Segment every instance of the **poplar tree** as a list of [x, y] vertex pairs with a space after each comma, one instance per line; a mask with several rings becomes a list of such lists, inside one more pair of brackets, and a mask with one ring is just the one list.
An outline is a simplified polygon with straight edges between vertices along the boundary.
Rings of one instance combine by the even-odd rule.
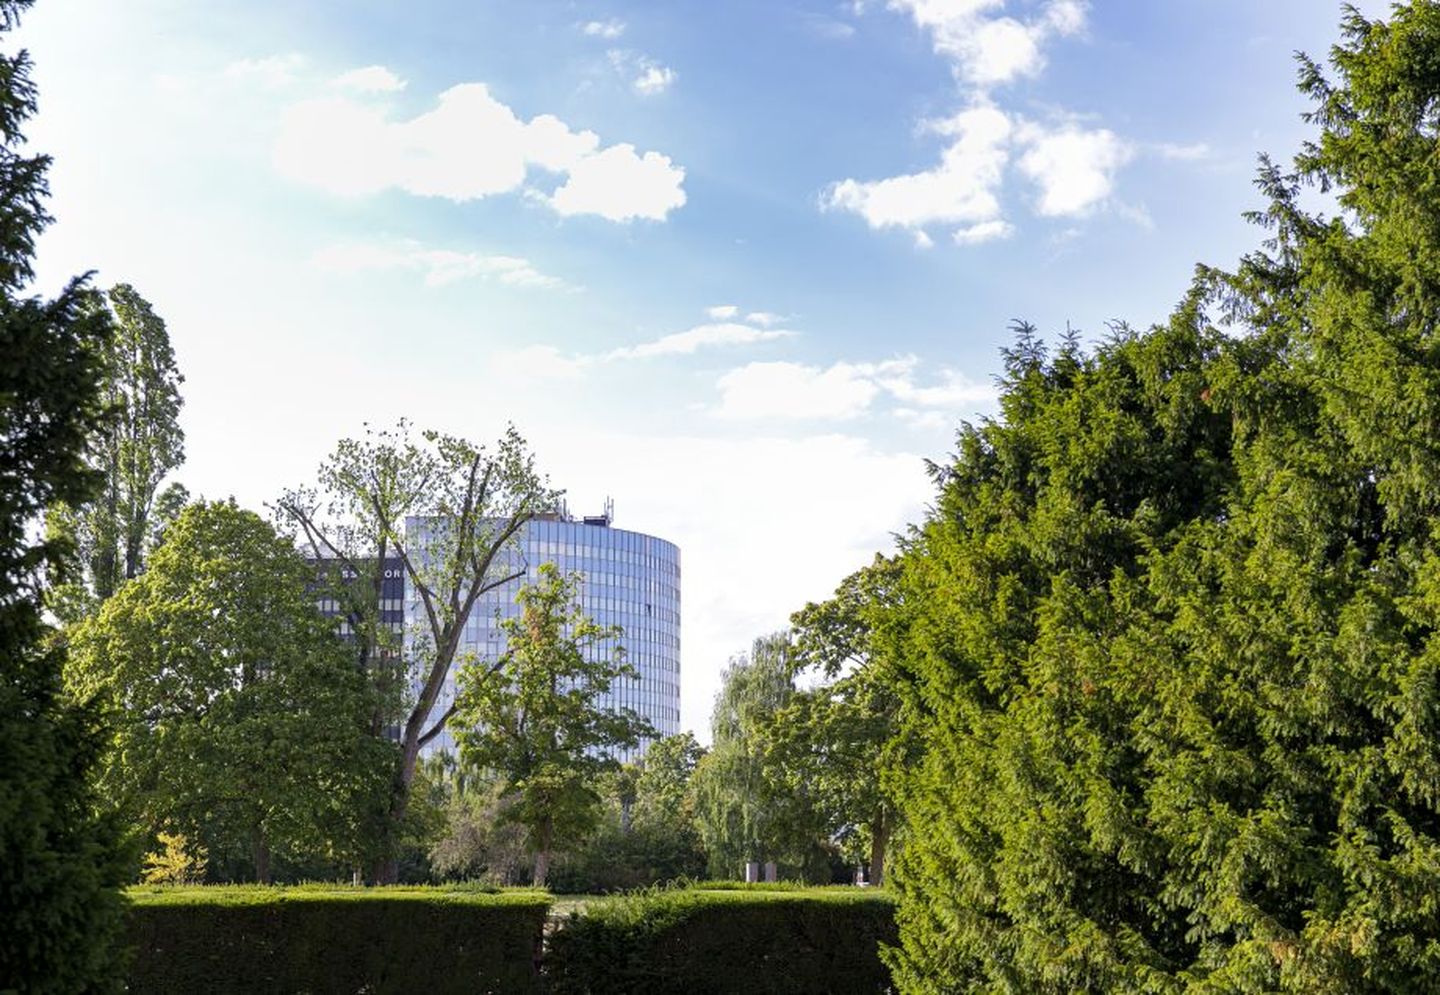
[[133, 287], [122, 282], [103, 294], [92, 293], [90, 306], [108, 317], [115, 333], [104, 353], [102, 394], [114, 415], [90, 440], [90, 462], [100, 474], [101, 486], [94, 500], [80, 506], [53, 508], [49, 525], [53, 532], [73, 536], [84, 564], [88, 589], [66, 591], [64, 615], [84, 617], [113, 595], [122, 583], [137, 576], [166, 523], [173, 519], [189, 494], [176, 483], [157, 495], [162, 480], [182, 463], [184, 435], [177, 421], [182, 404], [179, 388], [184, 378], [178, 371], [164, 320]]

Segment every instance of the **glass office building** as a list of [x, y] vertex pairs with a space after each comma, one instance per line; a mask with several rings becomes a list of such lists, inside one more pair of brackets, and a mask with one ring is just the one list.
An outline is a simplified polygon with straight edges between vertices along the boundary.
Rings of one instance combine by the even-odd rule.
[[[631, 708], [648, 720], [660, 737], [679, 733], [680, 685], [680, 554], [675, 544], [646, 534], [615, 528], [608, 510], [603, 516], [574, 519], [565, 514], [546, 515], [527, 523], [514, 552], [515, 570], [525, 569], [526, 575], [484, 594], [467, 619], [460, 652], [485, 660], [495, 659], [506, 647], [499, 620], [517, 615], [516, 595], [522, 583], [534, 580], [541, 564], [552, 562], [563, 572], [580, 572], [583, 611], [601, 625], [621, 627], [626, 660], [637, 671], [635, 677], [617, 680], [602, 707]], [[454, 701], [455, 675], [453, 667], [433, 713], [441, 716]], [[453, 735], [449, 729], [426, 745], [425, 753], [454, 749]], [[639, 758], [646, 744], [621, 756], [625, 761]], [[407, 610], [420, 611], [413, 600]], [[610, 647], [599, 647], [596, 652], [610, 652]]]

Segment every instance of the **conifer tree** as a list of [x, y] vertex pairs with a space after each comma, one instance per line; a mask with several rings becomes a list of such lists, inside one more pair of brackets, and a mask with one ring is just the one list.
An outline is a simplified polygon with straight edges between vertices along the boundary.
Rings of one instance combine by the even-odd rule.
[[[84, 279], [73, 281], [52, 301], [26, 296], [36, 236], [49, 220], [44, 205], [49, 157], [24, 151], [21, 127], [34, 112], [36, 96], [26, 52], [0, 56], [0, 986], [29, 993], [103, 991], [118, 988], [118, 947], [122, 902], [118, 887], [127, 873], [114, 822], [98, 816], [88, 777], [104, 746], [99, 717], [92, 705], [67, 699], [62, 688], [63, 648], [52, 639], [40, 606], [45, 590], [72, 566], [72, 551], [63, 540], [35, 535], [36, 520], [57, 502], [82, 503], [92, 495], [98, 481], [83, 462], [87, 443], [105, 423], [99, 388], [110, 329], [105, 317], [87, 310]], [[14, 30], [29, 0], [0, 0], [0, 33]]]
[[[1440, 963], [1440, 430], [1440, 2], [1412, 0], [1381, 23], [1348, 11], [1330, 74], [1303, 58], [1300, 77], [1320, 133], [1287, 170], [1262, 162], [1266, 244], [1231, 273], [1206, 268], [1169, 324], [1140, 335], [1123, 332], [1087, 356], [1069, 343], [1051, 359], [1028, 329], [1008, 355], [1000, 421], [963, 429], [954, 461], [937, 471], [940, 501], [904, 556], [904, 622], [887, 630], [902, 736], [921, 759], [886, 771], [909, 832], [896, 862], [902, 944], [889, 954], [902, 992], [1430, 992]], [[1298, 194], [1307, 183], [1332, 191], [1342, 208], [1334, 218], [1304, 210]]]

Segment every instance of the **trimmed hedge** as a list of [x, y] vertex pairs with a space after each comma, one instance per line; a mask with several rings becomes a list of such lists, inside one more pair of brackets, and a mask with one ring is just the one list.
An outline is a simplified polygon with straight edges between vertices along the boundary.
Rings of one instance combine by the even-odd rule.
[[490, 893], [450, 889], [401, 888], [213, 887], [132, 889], [129, 922], [133, 953], [129, 974], [130, 991], [150, 993], [399, 993], [519, 993], [539, 991], [537, 957], [551, 898], [542, 892]]
[[880, 957], [879, 945], [897, 942], [893, 900], [886, 892], [840, 888], [780, 889], [772, 888], [654, 891], [596, 901], [570, 917], [550, 938], [544, 968], [549, 990], [557, 995], [643, 995], [647, 993], [804, 993], [811, 995], [889, 992], [890, 976]]

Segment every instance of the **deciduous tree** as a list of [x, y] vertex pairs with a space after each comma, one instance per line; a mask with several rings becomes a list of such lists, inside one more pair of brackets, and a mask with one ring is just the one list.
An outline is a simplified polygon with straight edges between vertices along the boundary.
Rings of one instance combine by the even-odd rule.
[[[421, 748], [445, 731], [456, 709], [435, 713], [447, 677], [461, 653], [465, 624], [482, 595], [525, 575], [517, 541], [530, 519], [555, 507], [560, 496], [535, 469], [534, 458], [512, 426], [492, 449], [431, 431], [416, 442], [404, 421], [395, 430], [369, 431], [363, 440], [343, 440], [319, 471], [319, 488], [288, 492], [277, 505], [283, 519], [295, 527], [314, 560], [338, 563], [349, 579], [333, 589], [355, 638], [359, 668], [374, 682], [386, 707], [372, 715], [372, 735], [383, 738], [390, 723], [399, 725], [399, 750], [387, 816], [391, 836], [397, 836], [404, 820]], [[382, 570], [390, 557], [399, 558], [419, 613], [401, 655], [397, 635], [381, 617]], [[377, 862], [373, 877], [382, 884], [395, 881], [398, 870], [393, 854]]]
[[533, 884], [544, 887], [553, 850], [564, 843], [580, 840], [595, 823], [601, 799], [597, 789], [603, 774], [619, 769], [614, 751], [635, 745], [653, 730], [630, 709], [609, 709], [600, 705], [615, 680], [636, 673], [623, 659], [618, 628], [601, 626], [585, 615], [578, 601], [579, 575], [563, 575], [551, 562], [540, 565], [536, 582], [523, 586], [519, 594], [520, 614], [502, 621], [507, 649], [496, 663], [473, 661], [460, 668], [455, 732], [463, 765], [496, 774], [508, 801], [504, 817], [526, 827], [535, 859]]
[[148, 833], [174, 827], [214, 852], [247, 852], [257, 880], [269, 881], [274, 852], [354, 863], [368, 856], [365, 813], [382, 803], [396, 748], [366, 735], [371, 691], [335, 631], [335, 621], [321, 617], [309, 588], [314, 574], [292, 545], [259, 516], [228, 503], [200, 503], [180, 514], [146, 572], [124, 587], [94, 616], [72, 629], [71, 687], [110, 704], [117, 738], [101, 782], [107, 796]]
[[[139, 574], [157, 533], [156, 500], [159, 483], [183, 461], [183, 433], [177, 421], [182, 403], [179, 388], [183, 378], [177, 368], [165, 323], [130, 284], [118, 284], [105, 294], [93, 293], [91, 306], [107, 314], [115, 331], [104, 357], [103, 398], [115, 414], [90, 440], [90, 460], [101, 476], [101, 488], [94, 500], [79, 506], [60, 506], [52, 512], [51, 529], [72, 534], [82, 556], [88, 583], [88, 612], [115, 593], [121, 582]], [[167, 496], [165, 512], [173, 518], [183, 500], [183, 488]]]
[[795, 663], [791, 633], [783, 631], [755, 639], [750, 654], [732, 660], [724, 673], [712, 714], [712, 748], [699, 762], [692, 779], [698, 824], [713, 876], [738, 877], [747, 861], [784, 863], [789, 873], [813, 872], [824, 831], [804, 784], [783, 784], [774, 777], [774, 768], [766, 764], [766, 732], [779, 712], [791, 703], [796, 692], [794, 683]]

